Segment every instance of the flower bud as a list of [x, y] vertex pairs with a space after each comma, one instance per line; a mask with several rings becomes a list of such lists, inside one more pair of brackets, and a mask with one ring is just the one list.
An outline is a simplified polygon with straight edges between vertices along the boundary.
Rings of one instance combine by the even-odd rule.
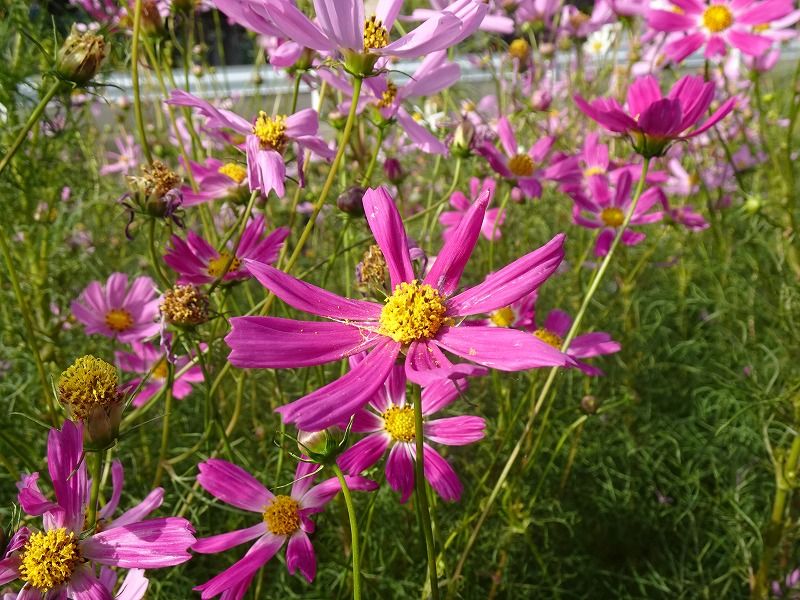
[[318, 464], [330, 465], [335, 463], [336, 459], [345, 448], [346, 434], [341, 430], [337, 428], [330, 428], [325, 430], [313, 432], [299, 431], [297, 439], [299, 449], [302, 454], [308, 456], [311, 461]]
[[465, 158], [470, 155], [475, 134], [475, 128], [471, 121], [467, 119], [462, 119], [461, 123], [456, 128], [450, 149], [453, 155], [458, 158]]
[[339, 209], [347, 214], [355, 216], [364, 216], [363, 197], [365, 193], [366, 189], [358, 186], [351, 186], [339, 195], [336, 202]]
[[88, 31], [81, 34], [73, 24], [71, 31], [58, 52], [56, 62], [56, 70], [60, 77], [79, 86], [86, 85], [95, 76], [107, 54], [107, 46], [103, 37]]
[[539, 89], [534, 92], [531, 98], [531, 103], [534, 110], [543, 111], [547, 111], [552, 103], [552, 95], [546, 90]]
[[585, 395], [581, 400], [580, 404], [581, 410], [585, 413], [589, 415], [595, 415], [599, 407], [599, 404], [595, 396], [591, 395]]
[[399, 160], [395, 158], [388, 158], [384, 161], [383, 168], [384, 174], [391, 183], [398, 184], [404, 179], [405, 175], [403, 171], [402, 166]]

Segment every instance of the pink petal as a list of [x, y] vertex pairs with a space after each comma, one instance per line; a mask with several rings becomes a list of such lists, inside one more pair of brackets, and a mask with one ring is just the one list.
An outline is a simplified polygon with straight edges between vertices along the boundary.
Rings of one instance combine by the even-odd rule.
[[652, 104], [662, 99], [662, 95], [658, 81], [654, 76], [649, 75], [637, 78], [628, 89], [627, 100], [627, 107], [630, 114], [636, 116], [640, 115], [646, 111]]
[[211, 458], [197, 465], [200, 472], [197, 478], [198, 483], [208, 492], [223, 502], [244, 510], [258, 513], [262, 513], [265, 505], [274, 498], [273, 494], [268, 490], [252, 475], [240, 467], [224, 460]]
[[47, 499], [40, 490], [38, 486], [39, 473], [35, 472], [27, 475], [22, 475], [20, 481], [16, 484], [18, 491], [18, 501], [23, 511], [29, 515], [34, 516], [39, 516], [45, 513], [60, 510], [59, 505]]
[[336, 51], [336, 45], [292, 3], [281, 0], [266, 0], [264, 7], [270, 17], [280, 31], [285, 32], [285, 35], [305, 47], [324, 52]]
[[103, 564], [128, 568], [158, 568], [171, 566], [183, 563], [192, 557], [187, 551], [195, 542], [194, 531], [190, 523], [185, 519], [176, 517], [167, 517], [140, 522], [105, 530], [95, 534], [83, 541], [80, 548], [82, 557]]
[[163, 504], [164, 490], [160, 487], [152, 490], [144, 500], [132, 508], [124, 512], [117, 518], [111, 521], [106, 527], [108, 529], [114, 527], [119, 527], [142, 521], [146, 517]]
[[403, 282], [410, 282], [415, 278], [408, 248], [408, 241], [402, 219], [386, 187], [382, 186], [376, 189], [368, 189], [363, 198], [363, 205], [368, 224], [386, 261], [390, 276], [392, 288]]
[[223, 552], [241, 544], [252, 540], [266, 533], [267, 529], [266, 522], [262, 521], [248, 528], [232, 531], [217, 535], [204, 538], [198, 538], [191, 549], [196, 552], [207, 554]]
[[459, 501], [463, 488], [455, 472], [449, 464], [431, 447], [427, 444], [424, 444], [423, 457], [425, 478], [444, 501]]
[[334, 39], [340, 48], [362, 51], [363, 47], [363, 28], [365, 20], [363, 0], [313, 0], [317, 19], [322, 29], [330, 39]]
[[689, 16], [671, 11], [656, 9], [650, 9], [647, 15], [648, 24], [656, 31], [673, 32], [686, 32], [695, 28], [695, 21]]
[[[335, 495], [341, 491], [341, 486], [338, 478], [332, 477], [313, 487], [300, 498], [299, 502], [301, 509], [311, 510], [316, 511], [321, 510], [323, 506], [332, 500]], [[372, 491], [377, 489], [377, 484], [373, 481], [357, 475], [348, 475], [344, 477], [348, 487], [352, 491]]]
[[301, 573], [309, 583], [313, 581], [316, 573], [316, 562], [313, 547], [307, 534], [303, 530], [299, 530], [290, 537], [286, 553], [286, 563], [289, 573], [293, 574], [299, 569]]
[[461, 20], [451, 13], [439, 13], [430, 19], [424, 22], [417, 28], [381, 49], [373, 50], [377, 54], [405, 58], [415, 58], [448, 47], [453, 40], [457, 38], [461, 27]]
[[[127, 573], [114, 600], [142, 600], [145, 596], [150, 581], [145, 576], [143, 570], [137, 569], [130, 569]], [[116, 575], [112, 572], [112, 576], [116, 579]]]
[[268, 561], [273, 557], [284, 543], [285, 536], [278, 536], [268, 533], [254, 543], [243, 558], [205, 583], [194, 588], [194, 590], [203, 592], [200, 597], [204, 600], [209, 599], [235, 588], [243, 593], [255, 573]]
[[569, 346], [569, 354], [576, 358], [586, 358], [600, 355], [604, 355], [618, 352], [621, 348], [620, 344], [612, 339], [608, 333], [602, 332], [593, 332], [576, 337]]
[[506, 153], [509, 157], [516, 155], [518, 150], [518, 144], [509, 120], [504, 115], [498, 120], [497, 129], [497, 134]]
[[335, 319], [345, 319], [361, 321], [378, 320], [382, 308], [379, 304], [357, 300], [347, 299], [305, 282], [296, 279], [269, 265], [249, 260], [243, 260], [248, 269], [261, 284], [282, 300], [294, 308], [319, 316]]
[[474, 416], [456, 416], [429, 421], [424, 424], [424, 434], [427, 439], [444, 445], [459, 446], [470, 444], [485, 438], [486, 421], [482, 418]]
[[401, 502], [404, 503], [409, 499], [414, 487], [414, 470], [413, 455], [408, 444], [400, 443], [396, 443], [393, 447], [387, 460], [385, 468], [386, 479], [392, 489], [401, 494]]
[[724, 103], [701, 125], [685, 137], [694, 137], [704, 132], [717, 123], [729, 113], [731, 112], [738, 102], [737, 96], [729, 99]]
[[112, 462], [111, 472], [112, 478], [112, 496], [108, 501], [98, 512], [98, 516], [103, 519], [108, 519], [114, 512], [118, 506], [120, 500], [123, 484], [124, 486], [124, 471], [121, 462], [116, 459]]
[[113, 594], [97, 579], [92, 571], [88, 566], [82, 568], [78, 568], [72, 576], [68, 584], [68, 591], [63, 597], [81, 598], [79, 600], [114, 600]]
[[705, 39], [703, 33], [697, 32], [686, 36], [682, 36], [677, 39], [670, 42], [664, 47], [664, 54], [677, 63], [682, 61], [695, 52], [702, 46]]
[[82, 426], [66, 420], [60, 430], [51, 429], [48, 438], [47, 448], [48, 468], [58, 504], [64, 511], [58, 515], [58, 526], [74, 531], [82, 531], [84, 523], [84, 512], [88, 503], [88, 481], [85, 461], [83, 461]]
[[348, 449], [338, 458], [337, 463], [343, 471], [349, 474], [358, 474], [374, 465], [381, 457], [388, 447], [390, 440], [384, 433], [376, 433], [367, 436]]
[[555, 310], [551, 310], [544, 322], [543, 327], [547, 330], [554, 333], [560, 337], [565, 338], [572, 324], [572, 319], [569, 314], [556, 308]]

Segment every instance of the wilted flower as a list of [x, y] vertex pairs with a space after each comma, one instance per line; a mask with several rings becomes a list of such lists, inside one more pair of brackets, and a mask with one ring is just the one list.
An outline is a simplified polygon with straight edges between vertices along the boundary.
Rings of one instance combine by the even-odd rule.
[[80, 32], [75, 24], [59, 50], [56, 59], [56, 71], [61, 78], [79, 86], [84, 86], [94, 78], [106, 56], [108, 51], [104, 38], [92, 32]]
[[197, 287], [191, 284], [187, 285], [176, 285], [165, 292], [160, 301], [159, 309], [162, 315], [168, 323], [183, 326], [195, 326], [206, 322], [209, 317], [209, 303], [208, 296]]

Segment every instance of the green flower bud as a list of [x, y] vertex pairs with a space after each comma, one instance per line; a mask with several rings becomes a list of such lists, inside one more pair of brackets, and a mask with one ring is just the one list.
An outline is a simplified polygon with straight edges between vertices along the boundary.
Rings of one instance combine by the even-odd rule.
[[107, 46], [103, 37], [91, 32], [80, 33], [74, 24], [71, 31], [57, 54], [56, 70], [60, 77], [79, 86], [88, 84], [96, 74], [107, 55]]

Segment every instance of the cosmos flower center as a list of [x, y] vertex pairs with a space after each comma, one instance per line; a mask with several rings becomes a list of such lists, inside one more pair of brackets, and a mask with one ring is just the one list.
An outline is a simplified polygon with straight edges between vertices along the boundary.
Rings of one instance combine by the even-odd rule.
[[152, 377], [154, 378], [163, 380], [167, 378], [168, 372], [168, 367], [166, 357], [162, 357], [157, 364], [153, 367], [152, 372]]
[[58, 389], [59, 399], [62, 404], [68, 406], [74, 417], [80, 420], [85, 420], [96, 407], [107, 407], [119, 400], [118, 381], [117, 371], [115, 367], [104, 361], [88, 354], [78, 359], [66, 370], [60, 376], [58, 382]]
[[299, 506], [296, 500], [287, 495], [277, 495], [271, 503], [264, 508], [263, 517], [269, 531], [275, 535], [282, 536], [287, 536], [292, 534], [300, 528], [301, 522], [299, 511]]
[[560, 349], [563, 343], [563, 341], [561, 337], [555, 333], [547, 329], [543, 328], [540, 328], [534, 331], [534, 336], [548, 344], [556, 349]]
[[607, 226], [616, 228], [623, 224], [624, 220], [624, 215], [621, 209], [614, 207], [608, 207], [603, 209], [600, 215], [602, 221]]
[[389, 274], [387, 264], [379, 246], [373, 244], [363, 255], [362, 260], [357, 268], [357, 277], [360, 284], [364, 286], [374, 286], [380, 288], [384, 286]]
[[382, 94], [380, 99], [378, 100], [377, 105], [380, 108], [387, 108], [393, 105], [395, 101], [397, 94], [398, 89], [396, 85], [389, 81], [387, 81], [387, 88]]
[[729, 28], [733, 23], [733, 14], [727, 6], [719, 4], [715, 4], [707, 8], [704, 12], [702, 16], [703, 25], [712, 33], [719, 33]]
[[161, 313], [168, 322], [180, 325], [198, 325], [208, 320], [208, 312], [209, 304], [208, 297], [193, 285], [176, 285], [165, 293], [162, 302], [159, 307]]
[[65, 527], [37, 533], [30, 536], [24, 548], [19, 569], [20, 578], [38, 591], [45, 593], [69, 581], [76, 568], [81, 561], [78, 545], [73, 532], [68, 532]]
[[415, 438], [415, 417], [413, 408], [406, 406], [392, 406], [387, 411], [382, 414], [384, 421], [384, 428], [392, 437], [395, 441], [406, 442], [412, 442]]
[[596, 166], [592, 166], [584, 170], [584, 176], [588, 178], [589, 177], [597, 175], [601, 175], [605, 173], [605, 171], [602, 167]]
[[534, 174], [534, 163], [531, 157], [526, 154], [516, 154], [508, 160], [508, 168], [515, 176], [522, 177], [528, 177]]
[[280, 115], [271, 117], [261, 110], [253, 127], [253, 133], [259, 140], [263, 149], [268, 149], [282, 152], [285, 147], [287, 142], [286, 131], [286, 115]]
[[231, 255], [227, 250], [223, 250], [217, 258], [212, 259], [208, 261], [207, 271], [210, 276], [215, 277], [234, 271], [238, 271], [241, 266], [241, 261], [236, 257]]
[[512, 325], [515, 319], [515, 315], [513, 310], [511, 307], [507, 306], [494, 311], [490, 316], [490, 320], [495, 326], [502, 327], [508, 327]]
[[398, 284], [382, 309], [379, 321], [381, 333], [405, 345], [415, 341], [432, 339], [447, 320], [446, 315], [447, 308], [444, 300], [436, 289], [426, 284], [420, 284], [416, 280]]
[[378, 18], [374, 15], [365, 20], [363, 38], [365, 50], [376, 49], [383, 48], [389, 44], [389, 35], [388, 31], [384, 26], [381, 20], [377, 19]]
[[510, 43], [508, 52], [511, 57], [522, 61], [528, 58], [530, 51], [530, 46], [526, 40], [521, 38], [517, 38]]
[[124, 309], [112, 309], [107, 312], [105, 316], [105, 323], [112, 331], [119, 332], [123, 332], [132, 327], [134, 321], [130, 312]]
[[226, 163], [218, 169], [218, 173], [225, 175], [238, 184], [246, 178], [246, 168], [236, 163]]

